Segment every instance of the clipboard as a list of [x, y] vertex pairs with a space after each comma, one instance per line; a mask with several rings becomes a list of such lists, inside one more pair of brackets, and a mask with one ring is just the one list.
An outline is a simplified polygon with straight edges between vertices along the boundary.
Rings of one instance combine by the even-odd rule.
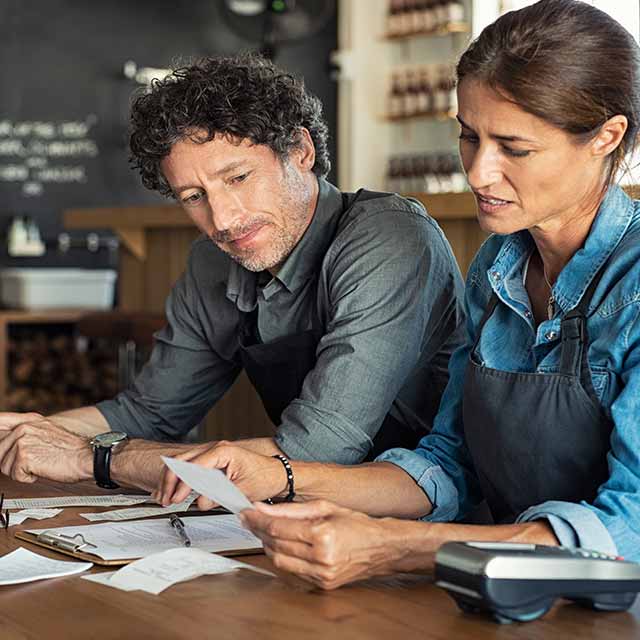
[[[80, 533], [70, 536], [50, 530], [46, 530], [36, 534], [28, 531], [18, 531], [14, 534], [16, 538], [59, 553], [99, 565], [106, 566], [122, 566], [130, 563], [140, 558], [112, 559], [106, 560], [91, 552], [91, 548], [96, 549], [96, 545], [85, 539], [84, 535]], [[220, 555], [229, 557], [233, 556], [263, 554], [265, 550], [261, 547], [251, 548], [234, 549], [215, 551]]]

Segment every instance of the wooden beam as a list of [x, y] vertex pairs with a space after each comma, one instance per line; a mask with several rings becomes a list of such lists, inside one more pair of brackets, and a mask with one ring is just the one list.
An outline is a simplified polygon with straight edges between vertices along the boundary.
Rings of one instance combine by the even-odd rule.
[[116, 233], [122, 242], [132, 254], [142, 262], [146, 261], [147, 253], [146, 233], [144, 229], [122, 228], [115, 228]]
[[103, 228], [116, 229], [140, 229], [152, 227], [190, 227], [194, 225], [180, 206], [150, 206], [71, 209], [64, 212], [63, 217], [64, 226], [69, 229], [98, 229]]

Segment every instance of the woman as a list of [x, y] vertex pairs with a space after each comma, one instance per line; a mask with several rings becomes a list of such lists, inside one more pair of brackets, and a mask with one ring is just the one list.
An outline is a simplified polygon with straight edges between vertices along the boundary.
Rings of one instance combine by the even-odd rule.
[[[393, 448], [368, 465], [345, 467], [297, 462], [291, 464], [298, 500], [326, 499], [302, 504], [264, 506], [243, 513], [244, 522], [261, 537], [275, 564], [329, 589], [373, 574], [430, 569], [437, 546], [448, 540], [495, 540], [583, 546], [640, 560], [640, 344], [640, 204], [629, 199], [612, 181], [637, 140], [640, 112], [639, 49], [631, 36], [609, 16], [576, 0], [543, 0], [532, 6], [507, 14], [488, 27], [462, 56], [457, 67], [461, 158], [477, 203], [480, 226], [492, 234], [479, 252], [467, 276], [468, 338], [450, 362], [450, 380], [432, 431], [414, 451]], [[281, 462], [221, 444], [195, 459], [202, 464], [223, 469], [254, 500], [287, 493], [290, 488]], [[474, 525], [460, 523], [484, 498], [496, 524]], [[187, 491], [168, 475], [160, 489], [164, 501], [182, 499]]]

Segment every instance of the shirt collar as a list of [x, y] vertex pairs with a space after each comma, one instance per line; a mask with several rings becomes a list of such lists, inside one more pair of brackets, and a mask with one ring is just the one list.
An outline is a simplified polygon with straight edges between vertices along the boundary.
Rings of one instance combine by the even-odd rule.
[[311, 221], [300, 240], [286, 259], [276, 277], [291, 293], [298, 290], [317, 272], [329, 246], [334, 239], [338, 222], [343, 208], [342, 195], [339, 190], [321, 177], [318, 181], [319, 189], [318, 198], [315, 211]]
[[[554, 298], [564, 314], [577, 305], [594, 277], [612, 253], [625, 233], [632, 220], [634, 211], [632, 201], [619, 186], [612, 186], [607, 191], [583, 247], [577, 251], [560, 273], [553, 289]], [[521, 273], [521, 269], [533, 248], [533, 240], [528, 231], [521, 231], [508, 237], [502, 246], [487, 274], [492, 287], [497, 291], [505, 281], [517, 273]]]
[[[343, 207], [341, 191], [322, 178], [318, 178], [318, 198], [312, 219], [300, 240], [286, 259], [278, 273], [262, 290], [266, 299], [283, 286], [290, 292], [298, 291], [317, 271], [335, 234]], [[231, 262], [230, 266], [226, 297], [237, 305], [239, 310], [250, 313], [257, 305], [257, 291], [260, 274], [249, 271], [237, 263]]]

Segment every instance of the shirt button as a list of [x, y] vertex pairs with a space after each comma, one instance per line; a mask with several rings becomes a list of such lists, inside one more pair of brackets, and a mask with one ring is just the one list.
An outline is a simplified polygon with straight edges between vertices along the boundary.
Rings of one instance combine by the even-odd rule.
[[493, 271], [492, 274], [491, 274], [494, 280], [499, 281], [501, 277], [501, 274], [497, 271]]
[[524, 314], [526, 318], [531, 318], [532, 314], [528, 309], [524, 311]]
[[549, 331], [545, 333], [545, 337], [547, 341], [551, 341], [556, 339], [557, 335], [557, 332], [555, 331]]

